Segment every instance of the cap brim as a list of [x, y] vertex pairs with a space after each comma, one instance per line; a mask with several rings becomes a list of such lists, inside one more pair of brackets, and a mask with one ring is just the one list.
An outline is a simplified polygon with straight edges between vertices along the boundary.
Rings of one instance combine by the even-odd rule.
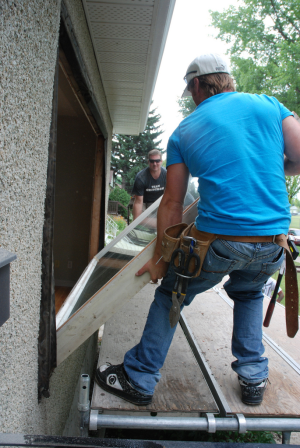
[[182, 98], [186, 97], [190, 97], [192, 96], [190, 91], [188, 89], [188, 85], [187, 85], [183, 92], [182, 96], [180, 97]]

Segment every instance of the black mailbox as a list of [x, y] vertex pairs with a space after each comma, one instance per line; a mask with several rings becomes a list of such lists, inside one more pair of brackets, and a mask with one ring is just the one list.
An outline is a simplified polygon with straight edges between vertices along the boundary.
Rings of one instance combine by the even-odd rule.
[[7, 321], [10, 316], [10, 263], [16, 259], [16, 255], [0, 247], [0, 327]]

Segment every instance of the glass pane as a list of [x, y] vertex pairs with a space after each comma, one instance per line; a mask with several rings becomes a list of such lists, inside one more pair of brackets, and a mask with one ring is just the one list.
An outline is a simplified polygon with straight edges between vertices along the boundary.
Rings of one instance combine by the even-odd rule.
[[[73, 289], [60, 310], [57, 315], [56, 322], [58, 329], [74, 313], [81, 307], [101, 288], [114, 276], [133, 258], [151, 242], [156, 236], [157, 211], [161, 198], [160, 198], [146, 210], [119, 235], [94, 257]], [[195, 199], [195, 194], [193, 190], [192, 193], [187, 193], [184, 204], [184, 208], [190, 205]]]

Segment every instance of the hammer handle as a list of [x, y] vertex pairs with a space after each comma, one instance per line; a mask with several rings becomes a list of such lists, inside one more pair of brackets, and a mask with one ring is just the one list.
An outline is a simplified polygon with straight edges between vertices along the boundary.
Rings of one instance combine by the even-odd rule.
[[283, 274], [279, 274], [278, 277], [274, 291], [267, 310], [265, 318], [263, 324], [264, 327], [268, 327], [270, 323], [271, 319], [275, 306], [277, 296]]

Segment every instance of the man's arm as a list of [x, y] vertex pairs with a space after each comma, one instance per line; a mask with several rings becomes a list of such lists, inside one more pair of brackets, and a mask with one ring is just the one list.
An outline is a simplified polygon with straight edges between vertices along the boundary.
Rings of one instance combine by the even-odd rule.
[[187, 189], [189, 174], [188, 169], [184, 163], [177, 163], [179, 164], [169, 165], [167, 172], [167, 182], [165, 191], [161, 202], [159, 206], [157, 218], [157, 240], [153, 258], [142, 267], [136, 274], [138, 276], [146, 272], [149, 272], [151, 276], [151, 280], [155, 282], [159, 279], [165, 276], [168, 267], [168, 263], [166, 263], [162, 260], [156, 265], [161, 256], [161, 244], [164, 230], [168, 227], [176, 224], [182, 222], [183, 205], [184, 199]]
[[134, 220], [139, 216], [140, 216], [142, 212], [143, 202], [143, 196], [139, 196], [135, 195], [135, 197], [133, 207], [133, 220]]
[[294, 175], [300, 174], [300, 124], [294, 117], [290, 116], [283, 120], [282, 124], [284, 140], [285, 147], [284, 151], [285, 155], [284, 164], [284, 168], [285, 174], [289, 176]]

